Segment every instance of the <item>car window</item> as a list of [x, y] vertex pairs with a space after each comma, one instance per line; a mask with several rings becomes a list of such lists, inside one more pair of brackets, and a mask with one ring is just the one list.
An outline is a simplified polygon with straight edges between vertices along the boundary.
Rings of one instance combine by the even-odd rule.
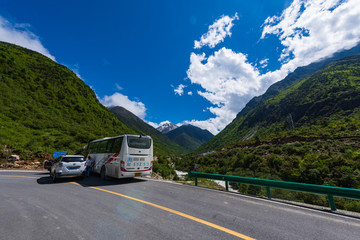
[[64, 157], [62, 160], [62, 162], [83, 162], [84, 160], [84, 158], [82, 157]]

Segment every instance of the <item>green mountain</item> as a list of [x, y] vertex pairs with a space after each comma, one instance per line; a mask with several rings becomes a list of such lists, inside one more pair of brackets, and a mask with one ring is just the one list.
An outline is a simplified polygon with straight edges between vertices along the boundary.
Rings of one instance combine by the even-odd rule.
[[326, 66], [331, 63], [344, 57], [355, 54], [360, 53], [360, 43], [358, 45], [348, 50], [342, 51], [334, 54], [333, 56], [305, 66], [297, 68], [294, 72], [291, 73], [282, 80], [271, 85], [264, 94], [253, 98], [246, 105], [238, 114], [237, 117], [238, 118], [245, 115], [250, 111], [268, 99], [272, 97], [289, 88], [305, 78], [310, 76]]
[[301, 72], [295, 71], [293, 75], [289, 75], [293, 80], [288, 82], [289, 78], [284, 79], [285, 83], [274, 84], [280, 89], [285, 89], [276, 94], [277, 91], [267, 92], [260, 101], [250, 107], [250, 105], [244, 110], [238, 114], [236, 118], [222, 131], [212, 139], [201, 147], [198, 151], [206, 151], [220, 148], [228, 144], [258, 136], [258, 137], [265, 136], [271, 133], [308, 126], [324, 121], [329, 121], [328, 118], [343, 117], [357, 111], [358, 104], [357, 91], [357, 86], [360, 84], [355, 80], [358, 76], [357, 69], [359, 55], [354, 55], [332, 62], [326, 67], [312, 75], [299, 80], [301, 76], [305, 75], [314, 70], [310, 70], [302, 68]]
[[171, 140], [190, 151], [192, 151], [196, 149], [201, 145], [206, 142], [213, 137], [213, 133], [212, 135], [208, 130], [204, 130], [194, 126], [190, 125], [184, 125], [182, 126], [177, 128], [165, 134], [167, 135]]
[[187, 152], [187, 150], [172, 141], [167, 137], [151, 126], [149, 125], [132, 113], [124, 108], [119, 106], [109, 108], [112, 113], [114, 113], [117, 118], [123, 123], [130, 128], [134, 130], [138, 133], [144, 135], [149, 135], [153, 138], [154, 142], [154, 150], [155, 154], [161, 155], [174, 154], [179, 154]]
[[[177, 169], [185, 171], [194, 170], [202, 172], [225, 174], [237, 176], [261, 178], [297, 182], [353, 188], [360, 189], [360, 71], [360, 55], [353, 55], [333, 62], [314, 74], [300, 81], [291, 87], [264, 101], [246, 114], [235, 119], [225, 130], [223, 135], [217, 136], [208, 142], [218, 145], [217, 151], [206, 155], [188, 156], [176, 159], [175, 164]], [[272, 197], [327, 206], [328, 202], [325, 196], [274, 189], [272, 193]], [[231, 185], [243, 193], [261, 196], [266, 196], [266, 189], [256, 186], [240, 184]], [[335, 200], [337, 206], [343, 209], [360, 212], [360, 201], [339, 198]]]
[[36, 52], [8, 43], [0, 42], [0, 87], [1, 91], [0, 98], [0, 146], [5, 145], [15, 153], [21, 154], [23, 159], [35, 153], [51, 153], [56, 150], [74, 153], [81, 149], [89, 140], [110, 136], [114, 136], [126, 133], [135, 133], [135, 131], [129, 128], [122, 123], [105, 107], [99, 102], [93, 90], [67, 68]]

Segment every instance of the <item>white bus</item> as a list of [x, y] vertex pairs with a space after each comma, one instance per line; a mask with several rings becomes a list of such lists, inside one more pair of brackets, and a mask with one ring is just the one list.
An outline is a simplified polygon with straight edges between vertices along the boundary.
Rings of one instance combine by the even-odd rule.
[[93, 163], [92, 171], [99, 174], [102, 179], [106, 179], [108, 176], [116, 178], [127, 178], [151, 175], [153, 163], [153, 142], [150, 136], [132, 135], [127, 134], [119, 136], [100, 139], [89, 142], [87, 150], [87, 158]]

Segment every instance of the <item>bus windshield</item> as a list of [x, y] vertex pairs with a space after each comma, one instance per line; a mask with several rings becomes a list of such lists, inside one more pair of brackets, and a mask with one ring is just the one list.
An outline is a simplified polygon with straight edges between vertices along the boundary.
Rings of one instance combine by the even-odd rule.
[[128, 147], [133, 148], [145, 149], [149, 149], [151, 146], [151, 139], [149, 138], [136, 137], [132, 136], [128, 136], [127, 140], [128, 144]]

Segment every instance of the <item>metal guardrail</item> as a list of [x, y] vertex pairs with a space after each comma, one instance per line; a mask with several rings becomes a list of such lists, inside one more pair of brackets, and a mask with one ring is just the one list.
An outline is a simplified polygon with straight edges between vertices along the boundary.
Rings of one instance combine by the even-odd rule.
[[309, 184], [292, 182], [279, 181], [277, 180], [261, 179], [244, 177], [225, 175], [215, 174], [196, 172], [190, 171], [188, 173], [188, 177], [194, 177], [196, 186], [198, 185], [197, 178], [203, 178], [217, 180], [221, 180], [225, 181], [226, 191], [228, 191], [228, 183], [232, 182], [262, 186], [266, 187], [267, 191], [267, 195], [270, 200], [271, 198], [271, 193], [270, 188], [276, 188], [311, 193], [318, 194], [327, 195], [329, 204], [332, 211], [336, 211], [336, 206], [333, 197], [334, 196], [353, 199], [360, 200], [360, 189], [355, 189], [322, 185]]

